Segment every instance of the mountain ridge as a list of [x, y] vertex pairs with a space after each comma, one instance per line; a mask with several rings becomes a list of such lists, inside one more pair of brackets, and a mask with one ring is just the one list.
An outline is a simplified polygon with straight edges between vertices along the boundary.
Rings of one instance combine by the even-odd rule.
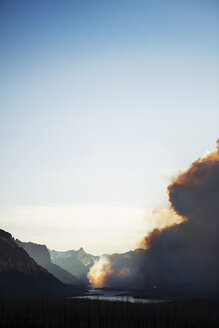
[[85, 252], [84, 248], [80, 246], [79, 250], [73, 250], [61, 251], [49, 250], [51, 256], [51, 260], [53, 263], [58, 265], [68, 271], [75, 276], [81, 280], [86, 283], [89, 283], [87, 276], [88, 272], [95, 262], [99, 260], [100, 256], [96, 256]]
[[83, 283], [77, 278], [69, 272], [61, 267], [53, 263], [52, 263], [50, 254], [48, 249], [46, 245], [43, 245], [31, 242], [23, 242], [17, 239], [14, 241], [21, 247], [23, 247], [30, 257], [34, 259], [38, 264], [44, 268], [49, 272], [54, 275], [57, 279], [66, 284], [69, 284], [75, 286], [84, 286], [85, 288], [84, 283]]
[[18, 246], [10, 233], [0, 229], [0, 295], [11, 295], [15, 296], [26, 295], [57, 295], [68, 296], [80, 294], [83, 292], [83, 288], [67, 285], [61, 282], [45, 269], [36, 263], [23, 248]]

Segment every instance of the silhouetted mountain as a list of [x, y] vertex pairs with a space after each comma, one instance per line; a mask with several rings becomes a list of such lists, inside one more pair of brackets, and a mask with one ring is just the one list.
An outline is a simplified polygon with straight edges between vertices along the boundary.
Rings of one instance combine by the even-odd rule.
[[67, 295], [72, 295], [79, 294], [82, 290], [82, 288], [77, 288], [64, 284], [57, 279], [45, 269], [40, 266], [29, 256], [25, 250], [16, 244], [10, 233], [0, 230], [0, 295]]
[[52, 250], [48, 251], [50, 252], [52, 262], [60, 266], [70, 272], [78, 278], [83, 281], [87, 283], [88, 282], [87, 275], [90, 269], [93, 265], [95, 261], [96, 261], [101, 257], [97, 256], [96, 256], [86, 253], [82, 247], [77, 251], [73, 250], [65, 251], [58, 251]]
[[46, 245], [42, 245], [30, 242], [22, 242], [16, 238], [16, 242], [18, 246], [23, 247], [30, 257], [32, 257], [38, 264], [44, 268], [62, 282], [68, 284], [70, 284], [74, 286], [78, 286], [85, 287], [85, 284], [69, 272], [57, 265], [52, 263], [49, 251]]

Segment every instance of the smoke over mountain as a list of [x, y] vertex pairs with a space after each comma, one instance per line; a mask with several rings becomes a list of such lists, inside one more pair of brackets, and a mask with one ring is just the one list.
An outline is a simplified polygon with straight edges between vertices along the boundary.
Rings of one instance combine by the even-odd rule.
[[114, 287], [118, 279], [118, 275], [122, 268], [127, 268], [126, 272], [128, 273], [125, 280], [130, 289], [130, 282], [135, 287], [137, 281], [139, 287], [149, 290], [155, 285], [157, 289], [169, 291], [182, 288], [184, 292], [187, 290], [204, 293], [219, 293], [219, 241], [218, 237], [219, 229], [219, 139], [217, 142], [217, 148], [214, 152], [206, 154], [203, 158], [197, 160], [185, 171], [180, 174], [167, 188], [171, 208], [177, 215], [181, 216], [182, 221], [161, 229], [156, 229], [146, 235], [141, 244], [146, 249], [139, 252], [139, 250], [134, 251], [126, 266], [118, 265], [119, 261], [115, 261], [115, 254], [110, 258], [108, 263], [102, 273], [101, 280], [107, 286]]
[[129, 281], [131, 282], [134, 276], [133, 267], [130, 262], [132, 259], [132, 252], [127, 252], [129, 253], [121, 254], [103, 255], [91, 268], [88, 274], [88, 278], [91, 283], [93, 287], [104, 287], [102, 286], [110, 287], [125, 288]]

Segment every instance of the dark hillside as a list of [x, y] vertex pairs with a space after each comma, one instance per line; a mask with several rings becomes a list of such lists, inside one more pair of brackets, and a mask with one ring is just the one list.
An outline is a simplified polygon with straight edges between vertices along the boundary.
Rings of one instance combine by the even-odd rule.
[[83, 289], [69, 286], [62, 283], [46, 270], [40, 266], [29, 256], [25, 250], [17, 245], [11, 235], [7, 232], [0, 230], [0, 295], [64, 295], [71, 295], [78, 294]]

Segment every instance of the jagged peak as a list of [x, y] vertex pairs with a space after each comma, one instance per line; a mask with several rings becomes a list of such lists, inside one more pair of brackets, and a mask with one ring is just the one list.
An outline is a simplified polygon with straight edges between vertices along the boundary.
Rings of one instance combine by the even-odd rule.
[[81, 248], [78, 250], [78, 252], [83, 253], [85, 253], [85, 251], [83, 247], [79, 247]]

